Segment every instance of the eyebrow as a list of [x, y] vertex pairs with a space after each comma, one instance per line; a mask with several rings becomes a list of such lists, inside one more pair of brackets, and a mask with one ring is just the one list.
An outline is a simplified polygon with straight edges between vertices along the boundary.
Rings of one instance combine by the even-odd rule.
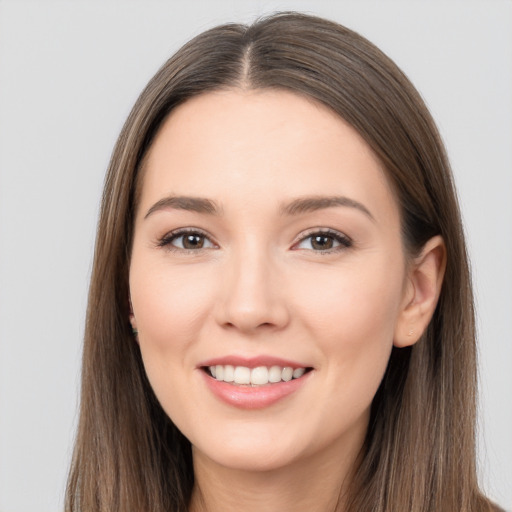
[[[362, 203], [344, 196], [309, 196], [296, 199], [282, 206], [280, 210], [281, 214], [293, 216], [333, 207], [347, 207], [354, 208], [362, 212], [373, 221], [375, 220], [372, 214]], [[169, 209], [175, 209], [188, 211], [217, 216], [222, 214], [222, 209], [213, 201], [205, 198], [185, 196], [169, 196], [159, 200], [149, 209], [144, 218], [145, 219], [155, 212], [160, 210]]]
[[311, 196], [307, 197], [299, 198], [283, 206], [281, 210], [284, 215], [298, 215], [332, 207], [340, 207], [338, 206], [354, 208], [362, 212], [373, 221], [375, 221], [375, 219], [369, 210], [360, 202], [344, 196]]
[[157, 211], [165, 209], [174, 209], [183, 210], [212, 215], [221, 215], [221, 209], [217, 206], [215, 202], [205, 198], [184, 196], [170, 196], [161, 199], [158, 201], [149, 209], [144, 218], [145, 219], [152, 214]]

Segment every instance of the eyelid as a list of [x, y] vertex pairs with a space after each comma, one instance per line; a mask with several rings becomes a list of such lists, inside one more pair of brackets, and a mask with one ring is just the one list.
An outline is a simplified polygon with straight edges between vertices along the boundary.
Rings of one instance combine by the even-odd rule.
[[[164, 248], [171, 251], [194, 252], [198, 252], [201, 250], [208, 250], [214, 248], [218, 248], [218, 245], [210, 234], [201, 228], [192, 227], [176, 228], [168, 232], [156, 240], [156, 246], [160, 248]], [[195, 249], [191, 249], [181, 248], [173, 245], [172, 242], [182, 236], [186, 235], [189, 234], [196, 234], [201, 236], [208, 240], [214, 247], [210, 247]]]
[[[312, 252], [323, 253], [330, 253], [349, 248], [354, 244], [351, 238], [342, 232], [331, 228], [319, 227], [311, 228], [299, 234], [291, 246], [292, 250], [308, 250]], [[332, 237], [341, 245], [330, 249], [323, 250], [305, 249], [301, 249], [297, 247], [300, 243], [315, 235], [327, 235]]]
[[[319, 253], [330, 253], [346, 249], [352, 246], [353, 242], [351, 238], [342, 232], [331, 228], [319, 227], [315, 227], [302, 232], [297, 236], [291, 247], [292, 250], [306, 250]], [[187, 252], [198, 252], [201, 250], [207, 250], [219, 247], [212, 236], [206, 231], [200, 228], [194, 227], [183, 227], [168, 232], [157, 240], [155, 245], [160, 248], [166, 248], [167, 250]], [[325, 235], [330, 236], [336, 240], [339, 245], [330, 249], [320, 250], [297, 248], [298, 245], [314, 235]], [[186, 234], [196, 234], [201, 236], [208, 240], [213, 247], [205, 247], [197, 249], [189, 249], [178, 247], [172, 244], [173, 241]]]

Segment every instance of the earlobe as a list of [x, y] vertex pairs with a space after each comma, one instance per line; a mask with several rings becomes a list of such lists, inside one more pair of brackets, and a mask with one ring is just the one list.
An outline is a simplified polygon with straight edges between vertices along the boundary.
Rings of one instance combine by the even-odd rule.
[[138, 342], [138, 331], [134, 315], [132, 314], [130, 314], [130, 323], [132, 327], [132, 333], [136, 341]]
[[407, 287], [404, 293], [404, 302], [395, 328], [394, 345], [399, 347], [411, 346], [419, 340], [428, 326], [436, 308], [440, 294], [446, 266], [446, 250], [444, 242], [441, 236], [435, 236], [428, 241], [419, 255], [410, 264]]
[[132, 332], [136, 340], [138, 340], [137, 335], [138, 337], [138, 332], [136, 320], [133, 311], [132, 303], [131, 302], [131, 298], [129, 298], [129, 312], [130, 310], [129, 316], [129, 320], [132, 328]]

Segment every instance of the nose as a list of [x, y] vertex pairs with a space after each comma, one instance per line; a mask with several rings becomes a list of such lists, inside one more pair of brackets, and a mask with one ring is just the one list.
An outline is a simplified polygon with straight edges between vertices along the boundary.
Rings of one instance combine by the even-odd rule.
[[237, 330], [246, 334], [253, 334], [264, 331], [280, 330], [286, 326], [290, 320], [289, 309], [289, 304], [286, 298], [286, 288], [282, 273], [273, 259], [264, 251], [252, 251], [248, 250], [233, 254], [225, 264], [225, 269], [221, 278], [220, 292], [217, 307], [217, 322], [223, 327]]

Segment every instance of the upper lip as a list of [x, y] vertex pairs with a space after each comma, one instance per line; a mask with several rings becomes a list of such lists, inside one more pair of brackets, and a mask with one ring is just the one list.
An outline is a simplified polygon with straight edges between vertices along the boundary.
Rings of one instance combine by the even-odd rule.
[[312, 366], [295, 361], [272, 356], [266, 355], [247, 357], [236, 355], [226, 355], [205, 360], [198, 364], [198, 367], [206, 367], [220, 365], [224, 365], [241, 366], [250, 368], [254, 368], [263, 366], [270, 367], [274, 366], [297, 368], [309, 368]]

